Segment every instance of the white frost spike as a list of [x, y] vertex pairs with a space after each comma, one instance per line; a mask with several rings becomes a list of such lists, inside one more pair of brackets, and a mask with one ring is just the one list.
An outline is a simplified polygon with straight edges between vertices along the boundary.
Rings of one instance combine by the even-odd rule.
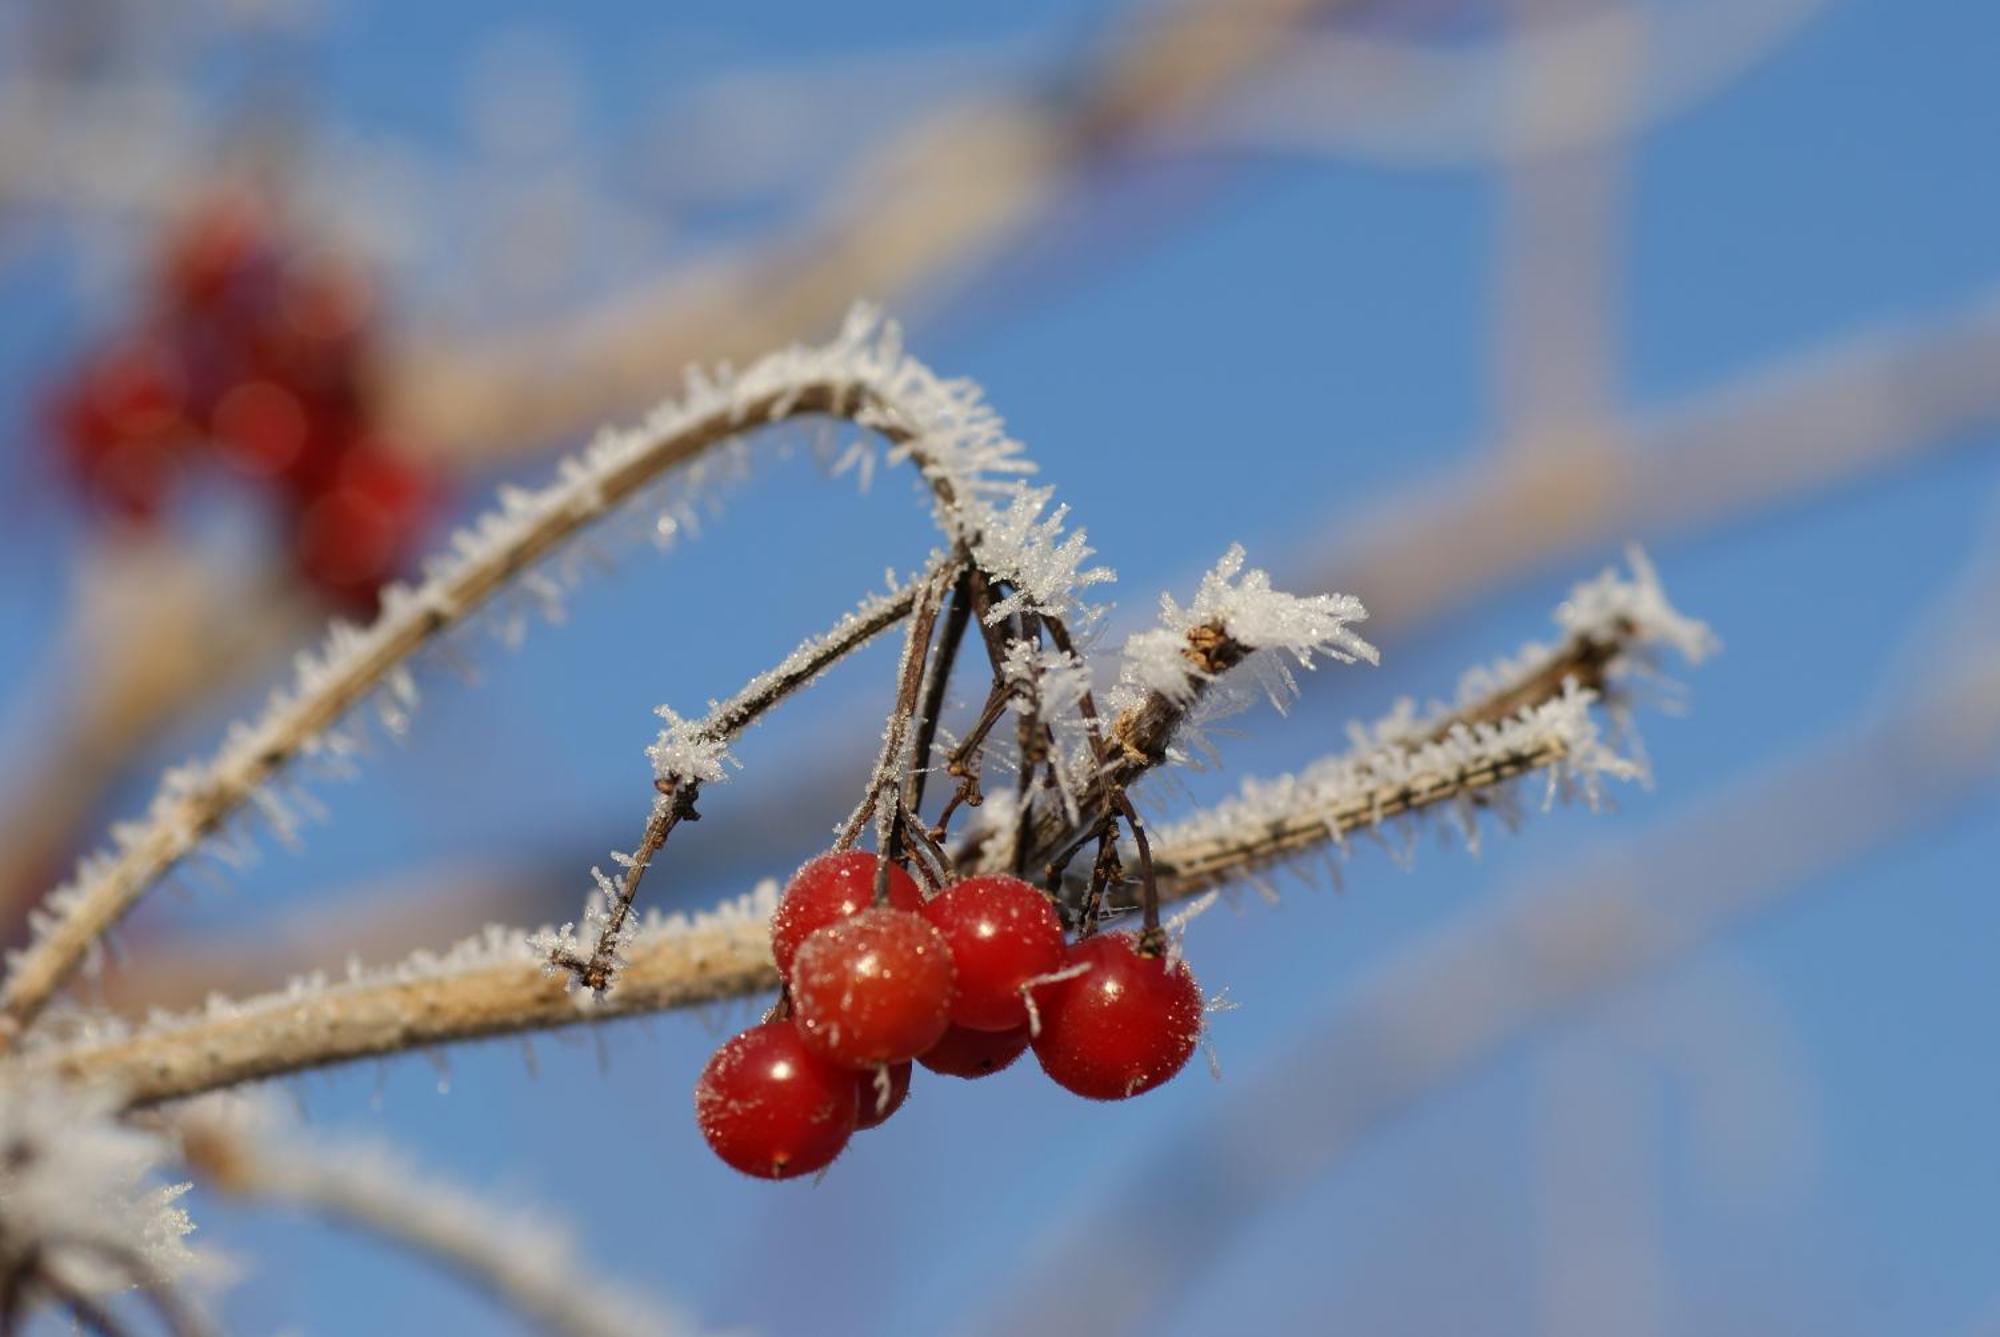
[[1203, 578], [1194, 598], [1184, 610], [1170, 595], [1161, 595], [1161, 626], [1132, 635], [1126, 642], [1119, 681], [1110, 698], [1121, 711], [1154, 692], [1182, 704], [1194, 698], [1200, 681], [1199, 671], [1185, 655], [1190, 631], [1213, 626], [1254, 653], [1274, 704], [1282, 705], [1292, 685], [1285, 659], [1309, 669], [1322, 654], [1343, 662], [1379, 662], [1378, 651], [1348, 626], [1367, 617], [1365, 607], [1352, 596], [1333, 594], [1298, 596], [1273, 589], [1268, 574], [1260, 569], [1245, 570], [1245, 550], [1237, 543]]
[[655, 711], [666, 723], [656, 740], [647, 750], [656, 778], [664, 782], [683, 781], [718, 783], [726, 779], [726, 765], [735, 763], [724, 741], [707, 730], [707, 720], [689, 721], [662, 704]]
[[1209, 910], [1217, 903], [1220, 894], [1218, 890], [1211, 890], [1196, 898], [1165, 921], [1162, 927], [1168, 938], [1167, 965], [1171, 967], [1182, 959], [1182, 950], [1186, 929], [1195, 919]]
[[1039, 1010], [1034, 995], [1035, 988], [1076, 978], [1088, 972], [1093, 966], [1088, 962], [1080, 962], [1043, 975], [1033, 977], [1022, 982], [1019, 988], [1027, 1008], [1031, 1038], [1039, 1036], [1040, 1030]]
[[1014, 586], [1013, 591], [990, 608], [986, 620], [993, 626], [1020, 611], [1031, 610], [1090, 624], [1102, 611], [1075, 598], [1080, 590], [1116, 579], [1111, 568], [1082, 566], [1093, 553], [1081, 528], [1064, 536], [1062, 526], [1070, 508], [1063, 504], [1044, 516], [1054, 489], [1016, 488], [1006, 509], [985, 515], [973, 549], [976, 560], [990, 574]]

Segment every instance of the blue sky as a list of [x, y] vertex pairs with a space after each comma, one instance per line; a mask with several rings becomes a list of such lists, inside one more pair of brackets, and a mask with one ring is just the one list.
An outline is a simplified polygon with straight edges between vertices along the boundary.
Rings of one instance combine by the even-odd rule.
[[[1645, 721], [1657, 782], [1607, 817], [1558, 812], [1480, 855], [1426, 847], [1409, 872], [1362, 848], [1338, 893], [1303, 890], [1201, 920], [1188, 950], [1205, 983], [1242, 1003], [1215, 1025], [1222, 1085], [1197, 1072], [1128, 1107], [1082, 1106], [1024, 1069], [953, 1090], [934, 1080], [817, 1186], [750, 1184], [711, 1162], [690, 1125], [687, 1091], [704, 1055], [744, 1007], [535, 1041], [536, 1077], [512, 1041], [452, 1053], [448, 1095], [421, 1058], [291, 1082], [314, 1123], [386, 1134], [456, 1175], [571, 1207], [606, 1162], [617, 1172], [578, 1227], [607, 1269], [673, 1297], [706, 1322], [784, 1333], [936, 1333], [1004, 1291], [1041, 1233], [1089, 1207], [1155, 1146], [1309, 1031], [1369, 966], [1502, 890], [1672, 818], [1695, 798], [1852, 722], [1896, 691], [1894, 647], [1992, 524], [2000, 467], [1987, 434], [1954, 451], [1704, 532], [1644, 536], [1676, 601], [1718, 628], [1727, 652], [1692, 676], [1693, 712]], [[2000, 1307], [1989, 1246], [2000, 1223], [2000, 1077], [1989, 1057], [2000, 835], [1990, 785], [1925, 829], [1817, 880], [1769, 915], [1585, 1016], [1538, 1033], [1393, 1123], [1332, 1175], [1306, 1181], [1193, 1279], [1169, 1331], [1540, 1332], [1548, 1318], [1549, 1102], [1579, 1080], [1627, 1113], [1643, 1207], [1598, 1204], [1614, 1230], [1640, 1229], [1657, 1250], [1658, 1322], [1629, 1331], [1962, 1334]], [[1091, 189], [917, 320], [911, 343], [935, 367], [979, 379], [1120, 575], [1116, 598], [1135, 617], [1237, 540], [1276, 565], [1492, 435], [1490, 272], [1499, 197], [1492, 177], [1279, 154], [1134, 168]], [[1637, 410], [1673, 403], [1817, 343], [1966, 308], [2000, 280], [2000, 98], [1991, 81], [2000, 17], [1985, 4], [1836, 0], [1747, 78], [1640, 139], [1629, 156], [1618, 395]], [[899, 478], [859, 498], [797, 459], [767, 468], [697, 544], [663, 559], [633, 551], [516, 654], [482, 649], [476, 687], [438, 675], [414, 739], [373, 759], [362, 781], [325, 789], [331, 823], [242, 877], [236, 893], [150, 907], [160, 925], [239, 924], [370, 876], [458, 860], [531, 859], [574, 886], [642, 817], [652, 706], [718, 697], [929, 542]], [[659, 92], [719, 64], [792, 65], [932, 43], [1006, 43], [1046, 52], [1095, 37], [1106, 15], [1054, 6], [591, 6], [351, 3], [330, 14], [306, 94], [318, 117], [446, 157], [467, 151], [457, 72], [485, 34], [510, 24], [552, 37], [583, 74], [585, 144], [616, 145]], [[486, 1304], [367, 1244], [279, 1218], [207, 1210], [203, 1232], [263, 1260], [225, 1309], [241, 1331], [509, 1331]], [[1260, 711], [1224, 752], [1232, 774], [1274, 771], [1337, 745], [1341, 720], [1449, 687], [1460, 668], [1540, 634], [1568, 582], [1617, 557], [1611, 548], [1504, 588], [1464, 615], [1387, 638], [1382, 668], [1331, 670], [1285, 720]], [[754, 814], [789, 764], [867, 763], [867, 734], [842, 725], [881, 706], [888, 666], [874, 654], [745, 742], [746, 773], [710, 801]], [[90, 324], [58, 275], [19, 264], [0, 270], [0, 385], [15, 393]], [[742, 849], [688, 845], [693, 874], [648, 888], [696, 904], [793, 865], [840, 814], [774, 813], [768, 838], [732, 823]], [[0, 687], [25, 688], [63, 604], [63, 567], [0, 537]], [[1712, 1171], [1720, 1146], [1766, 1114], [1706, 1085], [1740, 1059], [1787, 1093], [1786, 1123], [1743, 1144], [1792, 1168], [1770, 1178]], [[26, 531], [63, 559], [81, 550], [76, 523], [38, 517]], [[218, 717], [190, 721], [160, 746], [162, 763], [214, 738]]]

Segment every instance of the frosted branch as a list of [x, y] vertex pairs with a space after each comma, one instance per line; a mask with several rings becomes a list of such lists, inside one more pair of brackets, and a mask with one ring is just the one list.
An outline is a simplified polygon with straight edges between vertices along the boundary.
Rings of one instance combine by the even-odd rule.
[[357, 1142], [308, 1141], [296, 1132], [253, 1128], [247, 1112], [203, 1108], [177, 1121], [187, 1161], [205, 1181], [232, 1197], [304, 1209], [358, 1229], [461, 1275], [545, 1331], [564, 1337], [662, 1337], [676, 1328], [648, 1304], [595, 1274], [566, 1232], [549, 1226], [547, 1213], [496, 1203], [431, 1174], [382, 1146]]
[[1359, 600], [1343, 595], [1296, 596], [1273, 589], [1265, 571], [1244, 569], [1245, 553], [1234, 544], [1202, 581], [1192, 602], [1183, 610], [1171, 596], [1161, 596], [1161, 625], [1128, 638], [1118, 683], [1109, 698], [1116, 714], [1109, 724], [1102, 761], [1089, 782], [1061, 808], [1038, 815], [1026, 844], [1024, 865], [1045, 880], [1059, 876], [1069, 860], [1109, 822], [1120, 796], [1146, 772], [1169, 758], [1175, 737], [1212, 684], [1225, 673], [1253, 659], [1261, 660], [1285, 690], [1293, 685], [1285, 661], [1309, 668], [1319, 654], [1341, 662], [1376, 661], [1377, 651], [1348, 627], [1367, 616]]
[[930, 488], [939, 524], [954, 543], [975, 544], [989, 523], [1010, 514], [1031, 464], [970, 381], [941, 379], [903, 352], [896, 327], [860, 307], [832, 343], [769, 354], [738, 376], [713, 378], [691, 370], [684, 398], [662, 405], [635, 429], [602, 434], [587, 450], [561, 464], [554, 482], [538, 491], [507, 490], [498, 509], [455, 536], [449, 554], [430, 563], [421, 586], [385, 590], [382, 614], [367, 630], [336, 624], [319, 653], [302, 656], [292, 687], [275, 694], [259, 718], [233, 728], [209, 762], [168, 772], [143, 820], [115, 829], [110, 849], [89, 857], [32, 917], [32, 941], [13, 958], [0, 997], [0, 1045], [12, 1044], [103, 936], [168, 869], [197, 849], [292, 760], [321, 747], [351, 710], [386, 688], [406, 705], [414, 693], [405, 662], [420, 648], [467, 617], [583, 529], [646, 492], [676, 468], [694, 469], [705, 455], [763, 425], [810, 415], [842, 417], [875, 431], [890, 444], [891, 458], [913, 463]]

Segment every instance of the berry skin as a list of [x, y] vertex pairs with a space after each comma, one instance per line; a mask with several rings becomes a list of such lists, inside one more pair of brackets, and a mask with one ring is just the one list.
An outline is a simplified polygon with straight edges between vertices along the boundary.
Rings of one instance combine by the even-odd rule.
[[790, 989], [798, 1030], [811, 1050], [844, 1067], [861, 1068], [909, 1060], [932, 1047], [947, 1029], [956, 973], [946, 942], [920, 914], [887, 907], [867, 909], [816, 931], [801, 945], [794, 959]]
[[757, 1025], [725, 1042], [708, 1061], [693, 1091], [697, 1122], [706, 1141], [721, 1159], [744, 1174], [767, 1179], [784, 1179], [812, 1173], [831, 1163], [844, 1148], [857, 1125], [857, 1084], [854, 1074], [827, 1063], [806, 1049], [797, 1028], [788, 1020]]
[[992, 1075], [1010, 1066], [1030, 1046], [1029, 1028], [1024, 1024], [1014, 1029], [1005, 1031], [976, 1030], [954, 1024], [939, 1042], [916, 1060], [929, 1070], [947, 1076], [970, 1079]]
[[[858, 1088], [858, 1107], [857, 1132], [881, 1125], [901, 1107], [908, 1095], [912, 1073], [912, 1064], [906, 1061], [856, 1073]], [[888, 1078], [888, 1090], [885, 1098], [877, 1076], [886, 1071]]]
[[1065, 943], [1061, 924], [1049, 899], [1030, 884], [1007, 875], [968, 878], [944, 889], [922, 905], [922, 913], [948, 942], [957, 970], [957, 994], [950, 1017], [955, 1026], [984, 1031], [1014, 1030], [1027, 1024], [1026, 1002], [1021, 990], [1027, 980], [1059, 970], [1064, 963]]
[[[772, 951], [781, 978], [789, 983], [793, 959], [806, 938], [816, 931], [872, 905], [877, 855], [852, 850], [823, 854], [805, 863], [788, 882], [771, 922]], [[906, 870], [891, 864], [888, 881], [888, 903], [898, 909], [915, 911], [924, 903], [921, 892]]]
[[1035, 987], [1034, 996], [1041, 1024], [1032, 1044], [1044, 1071], [1058, 1084], [1079, 1095], [1096, 1100], [1124, 1099], [1147, 1091], [1175, 1076], [1193, 1053], [1202, 1027], [1203, 998], [1187, 963], [1141, 954], [1131, 934], [1102, 934], [1075, 943], [1068, 952], [1068, 963], [1090, 967], [1075, 977]]

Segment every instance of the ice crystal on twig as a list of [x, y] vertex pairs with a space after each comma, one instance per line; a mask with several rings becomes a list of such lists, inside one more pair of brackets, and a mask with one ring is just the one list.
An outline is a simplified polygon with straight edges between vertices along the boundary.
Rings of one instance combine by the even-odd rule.
[[726, 778], [726, 764], [735, 764], [725, 739], [713, 734], [708, 718], [692, 721], [685, 719], [668, 706], [660, 705], [655, 712], [666, 722], [655, 742], [646, 749], [657, 779], [662, 782], [689, 781], [700, 783], [718, 783]]
[[1348, 626], [1368, 616], [1358, 598], [1339, 594], [1296, 596], [1273, 588], [1267, 573], [1260, 569], [1245, 570], [1246, 551], [1237, 543], [1204, 576], [1192, 601], [1183, 609], [1169, 593], [1161, 596], [1160, 626], [1133, 634], [1126, 642], [1118, 684], [1110, 696], [1115, 707], [1126, 709], [1153, 693], [1180, 704], [1190, 702], [1209, 675], [1190, 653], [1189, 635], [1205, 629], [1226, 637], [1261, 662], [1273, 702], [1281, 705], [1295, 688], [1288, 663], [1310, 668], [1319, 654], [1344, 662], [1379, 662], [1378, 651]]
[[1102, 610], [1077, 598], [1081, 590], [1116, 579], [1110, 567], [1086, 567], [1082, 564], [1093, 554], [1082, 529], [1063, 534], [1063, 524], [1069, 508], [1061, 505], [1045, 515], [1054, 488], [1021, 488], [1014, 491], [1005, 509], [990, 512], [982, 520], [972, 551], [975, 559], [992, 578], [1013, 588], [987, 611], [986, 622], [996, 626], [1019, 611], [1028, 610], [1065, 618], [1087, 627]]

